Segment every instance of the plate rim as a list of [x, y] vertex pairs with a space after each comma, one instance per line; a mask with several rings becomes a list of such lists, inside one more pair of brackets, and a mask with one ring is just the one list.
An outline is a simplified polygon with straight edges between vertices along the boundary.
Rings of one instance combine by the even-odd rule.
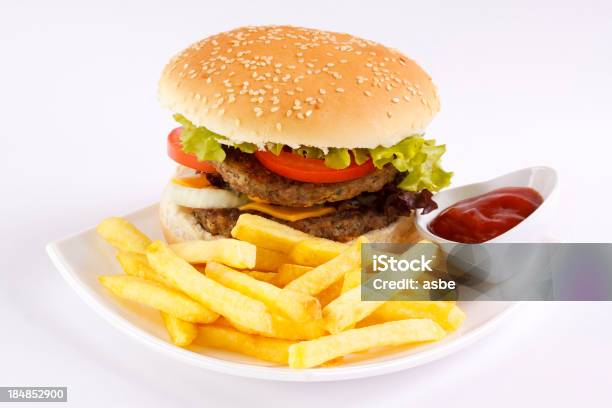
[[[315, 368], [297, 370], [286, 367], [270, 366], [261, 366], [225, 360], [178, 347], [153, 335], [138, 327], [129, 320], [115, 313], [94, 297], [87, 285], [82, 281], [59, 247], [63, 242], [77, 237], [96, 227], [92, 227], [46, 244], [46, 251], [52, 262], [69, 285], [85, 303], [114, 328], [125, 333], [149, 347], [188, 364], [216, 372], [243, 377], [288, 382], [319, 382], [347, 380], [378, 376], [408, 369], [443, 358], [468, 346], [487, 334], [516, 309], [522, 302], [508, 302], [507, 307], [484, 323], [465, 334], [461, 334], [450, 342], [413, 354], [374, 363], [363, 363], [358, 366]], [[150, 209], [153, 205], [134, 211], [130, 214], [139, 213]]]

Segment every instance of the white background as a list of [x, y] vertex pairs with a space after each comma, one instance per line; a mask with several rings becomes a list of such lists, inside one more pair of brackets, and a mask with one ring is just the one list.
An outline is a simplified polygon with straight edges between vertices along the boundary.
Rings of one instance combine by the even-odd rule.
[[90, 310], [62, 280], [44, 253], [44, 243], [88, 227], [108, 215], [126, 213], [155, 202], [174, 165], [165, 156], [165, 136], [173, 124], [168, 113], [158, 108], [155, 96], [158, 74], [172, 54], [203, 36], [244, 24], [286, 23], [351, 32], [401, 49], [427, 69], [440, 89], [442, 109], [427, 133], [448, 145], [445, 166], [455, 171], [454, 185], [481, 180], [524, 166], [544, 163], [559, 170], [563, 188], [557, 221], [549, 233], [564, 241], [611, 242], [610, 185], [612, 121], [612, 7], [607, 2], [512, 2], [512, 6], [491, 7], [489, 2], [380, 1], [216, 2], [143, 2], [106, 1], [88, 5], [63, 2], [3, 2], [0, 6], [0, 105], [2, 133], [0, 224], [2, 228], [0, 304], [0, 385], [68, 385], [71, 406], [312, 406], [439, 406], [443, 403], [458, 406], [577, 406], [609, 406], [612, 401], [612, 303], [526, 304], [490, 336], [452, 357], [401, 373], [366, 380], [321, 384], [288, 384], [234, 378], [182, 365], [156, 354], [118, 333]]

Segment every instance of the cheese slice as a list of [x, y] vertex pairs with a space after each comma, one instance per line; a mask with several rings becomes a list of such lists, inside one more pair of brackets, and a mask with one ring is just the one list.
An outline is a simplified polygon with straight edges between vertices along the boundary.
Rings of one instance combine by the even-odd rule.
[[303, 208], [280, 206], [256, 202], [250, 202], [238, 208], [241, 210], [251, 210], [256, 211], [287, 221], [293, 222], [308, 218], [317, 217], [332, 213], [336, 210], [332, 207], [317, 207]]
[[173, 178], [172, 181], [175, 184], [180, 185], [185, 187], [201, 189], [207, 187], [211, 187], [211, 185], [206, 177], [202, 176], [196, 176], [194, 177], [189, 177]]

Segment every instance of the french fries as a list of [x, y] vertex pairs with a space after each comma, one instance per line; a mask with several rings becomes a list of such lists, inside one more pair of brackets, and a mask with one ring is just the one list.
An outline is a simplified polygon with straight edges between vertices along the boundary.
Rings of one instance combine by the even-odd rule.
[[311, 270], [288, 284], [285, 289], [304, 293], [312, 295], [316, 295], [344, 276], [345, 272], [360, 266], [361, 262], [361, 244], [369, 241], [364, 237], [360, 237], [355, 243], [339, 255], [331, 260]]
[[310, 238], [310, 235], [266, 218], [252, 214], [245, 213], [240, 215], [231, 233], [233, 237], [245, 241], [250, 242], [260, 247], [281, 252], [282, 253], [288, 253], [298, 243], [306, 239]]
[[256, 263], [254, 269], [261, 271], [268, 271], [275, 272], [279, 269], [281, 265], [288, 262], [288, 256], [284, 253], [257, 246], [256, 249]]
[[291, 261], [296, 264], [315, 267], [331, 260], [343, 252], [348, 248], [347, 244], [342, 243], [321, 238], [312, 238], [303, 240], [296, 244], [291, 250], [289, 257]]
[[136, 228], [128, 221], [122, 218], [116, 217], [112, 217], [104, 220], [97, 226], [96, 231], [100, 236], [113, 246], [121, 250], [143, 254], [144, 254], [147, 247], [151, 242], [149, 238]]
[[[104, 220], [97, 229], [101, 237], [118, 249], [116, 256], [126, 275], [99, 276], [99, 282], [117, 296], [149, 306], [159, 310], [170, 339], [176, 346], [187, 347], [193, 343], [240, 353], [278, 364], [301, 368], [342, 364], [345, 355], [374, 348], [439, 340], [448, 332], [456, 330], [465, 319], [465, 314], [454, 302], [438, 301], [361, 301], [361, 244], [369, 242], [362, 236], [350, 245], [314, 237], [269, 219], [250, 214], [242, 214], [232, 232], [234, 238], [214, 241], [190, 241], [169, 246], [159, 241], [153, 242], [126, 220], [115, 218]], [[425, 249], [436, 256], [437, 247]]]
[[361, 287], [358, 286], [344, 293], [326, 306], [323, 311], [325, 323], [325, 327], [330, 333], [335, 334], [352, 327], [356, 323], [374, 312], [378, 308], [382, 306], [385, 302], [379, 301], [361, 301]]
[[361, 266], [349, 270], [346, 272], [344, 278], [341, 293], [345, 293], [354, 288], [361, 285]]
[[255, 271], [244, 271], [243, 273], [247, 274], [247, 275], [260, 281], [263, 281], [268, 283], [275, 284], [275, 282], [277, 277], [277, 273], [273, 272]]
[[240, 325], [240, 324], [230, 320], [227, 321], [231, 326], [243, 332], [251, 334], [256, 334], [267, 337], [289, 340], [308, 340], [320, 337], [326, 334], [324, 326], [324, 321], [321, 319], [298, 323], [276, 315], [272, 315], [272, 326], [270, 330], [266, 331], [255, 331]]
[[206, 275], [212, 279], [228, 287], [262, 302], [273, 312], [284, 316], [292, 320], [299, 322], [303, 322], [321, 318], [321, 310], [319, 302], [316, 298], [297, 292], [283, 290], [271, 284], [260, 281], [243, 273], [234, 270], [226, 266], [213, 262], [209, 262], [206, 267]]
[[228, 288], [214, 281], [197, 271], [194, 267], [178, 256], [165, 244], [160, 241], [156, 241], [149, 246], [146, 251], [149, 262], [154, 269], [190, 297], [219, 314], [238, 322], [245, 327], [258, 331], [269, 331], [272, 325], [271, 317], [263, 303]]
[[196, 324], [185, 321], [163, 312], [161, 312], [164, 324], [168, 332], [173, 343], [178, 346], [183, 347], [190, 345], [197, 336], [198, 332], [198, 327]]
[[118, 296], [133, 301], [144, 304], [186, 321], [196, 323], [210, 323], [217, 319], [218, 315], [181, 293], [165, 287], [155, 282], [133, 276], [114, 275], [110, 276], [100, 276], [98, 279], [101, 284]]
[[322, 307], [326, 306], [341, 295], [343, 284], [343, 277], [341, 279], [335, 282], [325, 289], [318, 294], [317, 297]]
[[312, 267], [305, 266], [294, 264], [286, 263], [279, 266], [276, 278], [274, 282], [277, 286], [282, 287], [286, 286], [290, 282], [296, 279], [312, 269]]
[[232, 351], [251, 356], [266, 361], [279, 364], [288, 364], [288, 351], [293, 342], [285, 340], [262, 337], [256, 335], [244, 333], [229, 327], [210, 325], [200, 327], [197, 343], [205, 346]]
[[155, 281], [171, 288], [173, 287], [172, 283], [164, 279], [164, 278], [151, 268], [145, 255], [131, 252], [120, 251], [115, 255], [127, 276], [128, 275], [135, 276], [145, 279]]
[[293, 368], [308, 368], [317, 366], [332, 359], [352, 353], [366, 350], [372, 348], [386, 346], [393, 346], [405, 344], [439, 340], [445, 335], [445, 331], [436, 323], [429, 319], [409, 319], [379, 324], [362, 328], [348, 330], [340, 333], [294, 344], [289, 347], [289, 366]]
[[436, 322], [447, 331], [454, 331], [462, 324], [466, 317], [465, 313], [453, 302], [441, 301], [389, 301], [376, 310], [369, 316], [361, 322], [364, 325], [368, 325], [388, 321], [418, 318], [428, 318]]
[[192, 264], [198, 264], [210, 262], [219, 262], [238, 269], [254, 268], [256, 264], [256, 247], [252, 244], [234, 239], [219, 239], [208, 241], [188, 241], [170, 245], [170, 247], [175, 254]]

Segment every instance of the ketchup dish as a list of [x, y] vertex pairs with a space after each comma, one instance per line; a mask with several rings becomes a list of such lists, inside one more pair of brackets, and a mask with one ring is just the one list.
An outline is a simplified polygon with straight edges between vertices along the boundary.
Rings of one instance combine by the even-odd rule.
[[450, 243], [455, 242], [471, 244], [486, 242], [538, 242], [546, 239], [546, 230], [552, 223], [552, 206], [557, 194], [558, 177], [554, 169], [547, 167], [529, 167], [483, 182], [466, 185], [442, 191], [433, 197], [438, 204], [438, 209], [424, 215], [418, 214], [416, 220], [417, 228], [422, 236], [438, 243]]

